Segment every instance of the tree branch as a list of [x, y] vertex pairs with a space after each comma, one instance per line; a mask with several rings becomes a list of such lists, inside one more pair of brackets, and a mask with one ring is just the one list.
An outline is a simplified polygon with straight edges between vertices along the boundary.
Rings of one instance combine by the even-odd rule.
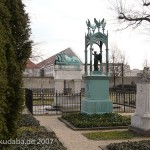
[[144, 2], [146, 3], [143, 3], [143, 6], [149, 6], [150, 5], [150, 1], [149, 3]]
[[120, 16], [117, 18], [123, 20], [123, 19], [129, 21], [137, 21], [135, 22], [141, 21], [139, 22], [143, 21], [147, 21], [150, 22], [150, 20], [149, 16], [145, 17], [138, 17], [140, 18], [136, 17], [138, 18], [127, 17], [124, 13], [120, 13]]
[[147, 22], [149, 25], [150, 21], [150, 11], [149, 7], [150, 5], [150, 1], [146, 0], [138, 0], [143, 2], [136, 2], [136, 1], [132, 3], [132, 2], [127, 5], [126, 2], [126, 0], [115, 0], [115, 2], [113, 2], [110, 0], [111, 5], [112, 3], [112, 8], [114, 9], [112, 9], [117, 15], [117, 20], [119, 20], [119, 23], [122, 24], [122, 28], [125, 29], [132, 26], [133, 28], [134, 29], [140, 26], [143, 26]]

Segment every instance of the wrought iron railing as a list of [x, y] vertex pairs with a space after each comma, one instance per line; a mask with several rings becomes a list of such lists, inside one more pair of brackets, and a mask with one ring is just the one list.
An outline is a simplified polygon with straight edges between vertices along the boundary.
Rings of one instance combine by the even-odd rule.
[[[26, 89], [25, 95], [26, 99], [26, 105], [30, 112], [35, 115], [50, 114], [59, 114], [71, 112], [80, 112], [81, 110], [82, 101], [83, 97], [86, 97], [86, 95], [84, 95], [84, 89], [77, 93], [67, 92], [68, 93], [64, 92], [64, 93], [55, 92], [55, 90], [49, 89]], [[134, 91], [114, 91], [110, 90], [109, 95], [110, 100], [112, 100], [113, 104], [113, 112], [133, 112], [135, 111], [136, 103], [136, 92]]]

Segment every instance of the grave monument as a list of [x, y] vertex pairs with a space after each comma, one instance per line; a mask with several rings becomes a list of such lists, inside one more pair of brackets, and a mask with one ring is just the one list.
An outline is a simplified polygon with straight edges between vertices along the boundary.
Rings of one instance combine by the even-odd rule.
[[[85, 36], [85, 72], [84, 76], [85, 86], [85, 97], [82, 101], [81, 112], [84, 113], [90, 114], [99, 113], [107, 113], [112, 112], [112, 102], [109, 98], [109, 70], [108, 51], [109, 51], [108, 46], [108, 31], [105, 35], [105, 29], [106, 23], [104, 19], [97, 21], [95, 17], [94, 20], [94, 24], [91, 24], [90, 20], [88, 19], [86, 23], [87, 25], [88, 32]], [[106, 58], [105, 62], [105, 66], [103, 68], [103, 46], [105, 46], [105, 58]], [[99, 49], [99, 52], [95, 51], [94, 50], [93, 46], [94, 44], [98, 45]], [[90, 63], [90, 71], [88, 71], [88, 60]], [[94, 70], [93, 68], [93, 64], [92, 60], [93, 60], [92, 56], [94, 56]]]
[[55, 84], [55, 90], [57, 90], [59, 92], [65, 92], [64, 90], [68, 88], [72, 89], [71, 93], [72, 92], [77, 92], [81, 87], [81, 83], [82, 77], [81, 72], [82, 68], [81, 61], [75, 56], [70, 56], [65, 52], [61, 52], [57, 54], [55, 58], [55, 72], [54, 76]]
[[78, 57], [74, 56], [70, 56], [64, 51], [59, 53], [55, 56], [55, 73], [54, 77], [55, 83], [55, 89], [58, 93], [57, 92], [57, 96], [54, 97], [54, 101], [53, 106], [60, 108], [62, 109], [60, 110], [64, 112], [75, 111], [79, 111], [80, 109], [80, 100], [78, 95], [72, 94], [77, 92], [81, 87], [81, 83], [82, 77], [81, 73], [82, 69], [82, 64]]
[[137, 83], [137, 87], [136, 104], [136, 109], [134, 114], [132, 115], [131, 120], [131, 124], [128, 129], [138, 133], [142, 134], [146, 136], [147, 134], [149, 137], [150, 133], [150, 71], [148, 67], [145, 67], [141, 76], [142, 77], [139, 83]]

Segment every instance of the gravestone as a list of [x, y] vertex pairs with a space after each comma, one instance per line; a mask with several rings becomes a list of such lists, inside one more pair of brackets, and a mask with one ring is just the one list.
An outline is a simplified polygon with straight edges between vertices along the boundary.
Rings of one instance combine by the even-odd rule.
[[137, 85], [137, 89], [136, 102], [136, 108], [135, 112], [131, 118], [131, 126], [130, 124], [129, 129], [135, 132], [146, 136], [149, 135], [150, 135], [150, 75], [149, 68], [145, 67], [142, 75], [142, 79], [140, 81]]

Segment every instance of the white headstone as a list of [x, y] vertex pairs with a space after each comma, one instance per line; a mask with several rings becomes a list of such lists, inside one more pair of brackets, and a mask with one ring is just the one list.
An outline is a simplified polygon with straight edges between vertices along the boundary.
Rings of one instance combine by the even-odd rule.
[[146, 84], [146, 83], [144, 84], [137, 84], [137, 88], [136, 105], [136, 110], [134, 114], [131, 119], [131, 126], [133, 126], [141, 129], [146, 130], [150, 129], [150, 122], [149, 124], [150, 118], [150, 84]]
[[136, 108], [135, 112], [131, 118], [131, 126], [129, 126], [129, 130], [130, 129], [137, 132], [142, 133], [140, 134], [150, 135], [150, 90], [149, 73], [143, 71], [142, 78], [142, 80], [137, 84], [137, 88], [136, 103]]

